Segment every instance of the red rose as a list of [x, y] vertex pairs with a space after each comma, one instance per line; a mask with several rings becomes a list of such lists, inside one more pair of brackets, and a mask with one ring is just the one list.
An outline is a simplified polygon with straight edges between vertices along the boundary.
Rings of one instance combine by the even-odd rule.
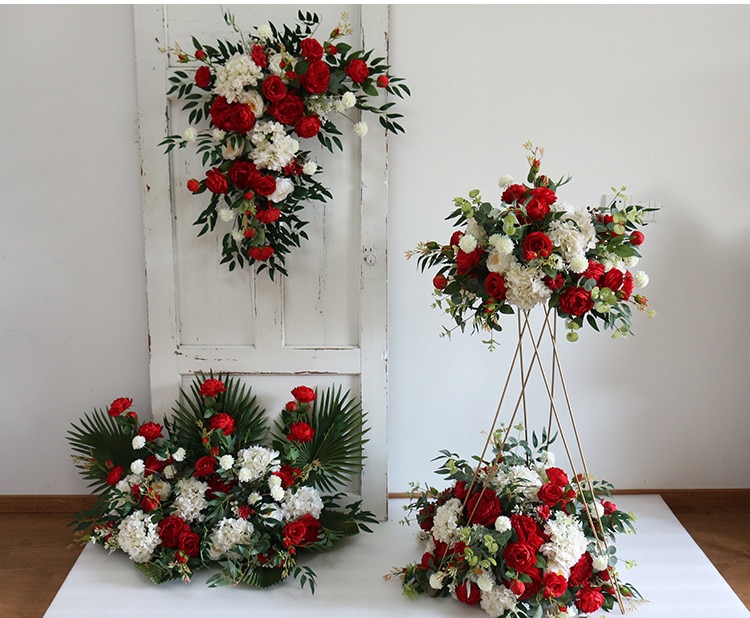
[[309, 513], [303, 516], [300, 521], [305, 526], [305, 532], [301, 542], [297, 545], [302, 546], [308, 546], [313, 544], [318, 541], [321, 528], [320, 522]]
[[156, 510], [159, 506], [159, 501], [157, 497], [146, 495], [141, 501], [140, 505], [143, 511], [148, 513]]
[[540, 186], [532, 189], [532, 194], [534, 198], [539, 200], [543, 202], [548, 205], [552, 205], [556, 200], [556, 195], [554, 191], [548, 188]]
[[568, 583], [565, 577], [559, 574], [553, 572], [549, 572], [543, 576], [544, 594], [544, 598], [557, 598], [561, 596], [566, 592]]
[[255, 260], [261, 261], [265, 261], [269, 259], [275, 252], [274, 248], [266, 245], [261, 247], [250, 247], [248, 250], [248, 256]]
[[254, 45], [251, 49], [251, 58], [255, 64], [262, 68], [266, 68], [268, 65], [268, 60], [264, 48], [260, 45]]
[[506, 285], [504, 277], [500, 273], [490, 272], [485, 280], [485, 289], [488, 295], [498, 300], [503, 300], [506, 295]]
[[301, 403], [310, 403], [316, 399], [316, 395], [315, 391], [311, 388], [306, 386], [299, 386], [292, 389], [291, 393], [296, 400]]
[[121, 479], [123, 475], [124, 471], [123, 466], [116, 466], [111, 469], [106, 478], [106, 483], [112, 486], [117, 484]]
[[261, 88], [262, 95], [269, 101], [274, 102], [280, 101], [286, 96], [287, 92], [286, 86], [280, 77], [274, 75], [270, 75], [264, 79]]
[[446, 277], [442, 274], [437, 274], [433, 279], [433, 286], [437, 289], [442, 290], [446, 287], [447, 283]]
[[207, 479], [208, 487], [205, 494], [209, 500], [216, 498], [218, 494], [229, 494], [233, 488], [237, 485], [237, 481], [226, 481], [217, 475], [214, 475]]
[[307, 527], [302, 521], [298, 520], [289, 523], [282, 529], [282, 536], [284, 547], [295, 547], [302, 543], [305, 538]]
[[266, 174], [260, 174], [254, 179], [252, 187], [255, 192], [259, 195], [266, 197], [273, 194], [276, 190], [276, 181], [273, 176]]
[[550, 256], [552, 249], [552, 243], [547, 235], [540, 231], [529, 232], [523, 241], [522, 246], [524, 258], [527, 261], [540, 257], [545, 258]]
[[246, 133], [252, 129], [255, 123], [256, 119], [255, 115], [252, 110], [247, 104], [239, 103], [228, 103], [224, 97], [217, 96], [210, 108], [210, 113], [213, 124], [218, 128], [225, 131], [234, 131], [240, 133]]
[[504, 191], [501, 198], [504, 203], [511, 204], [522, 199], [528, 189], [523, 185], [516, 184], [512, 184]]
[[604, 288], [608, 288], [614, 292], [615, 291], [619, 290], [623, 283], [624, 275], [620, 269], [612, 268], [601, 277], [598, 282], [599, 287]]
[[197, 477], [204, 477], [214, 473], [216, 465], [216, 461], [215, 458], [209, 455], [206, 455], [198, 459], [195, 464], [195, 468], [194, 475]]
[[481, 592], [476, 582], [467, 583], [466, 581], [462, 581], [456, 588], [456, 596], [459, 601], [468, 605], [475, 605], [481, 601]]
[[509, 583], [508, 587], [514, 595], [520, 598], [524, 593], [526, 588], [523, 582], [519, 580], [514, 580]]
[[228, 183], [226, 178], [218, 168], [213, 168], [207, 171], [205, 183], [210, 192], [217, 194], [224, 194], [228, 192]]
[[281, 478], [282, 487], [286, 489], [292, 486], [301, 473], [301, 469], [289, 465], [283, 464], [278, 471], [273, 474]]
[[303, 442], [301, 443], [309, 442], [313, 439], [315, 432], [313, 428], [308, 424], [302, 421], [291, 423], [287, 436], [286, 436], [289, 441], [296, 442]]
[[579, 317], [583, 315], [593, 307], [594, 303], [590, 292], [581, 287], [571, 287], [564, 291], [559, 298], [559, 306], [562, 312], [568, 315]]
[[354, 59], [349, 63], [345, 69], [345, 72], [353, 82], [361, 84], [366, 80], [369, 75], [369, 69], [365, 61], [361, 59]]
[[220, 429], [224, 435], [230, 435], [236, 430], [236, 424], [234, 418], [228, 414], [221, 412], [212, 416], [209, 422], [210, 429]]
[[111, 403], [109, 408], [108, 413], [110, 417], [116, 417], [118, 416], [128, 409], [129, 409], [132, 404], [133, 400], [130, 398], [121, 397], [116, 399]]
[[195, 58], [199, 60], [203, 60], [207, 57], [207, 53], [204, 50], [200, 49], [195, 51]]
[[468, 523], [473, 524], [479, 524], [488, 527], [493, 526], [498, 517], [502, 514], [502, 510], [499, 498], [493, 490], [486, 489], [483, 491], [478, 491], [469, 496], [465, 504], [465, 512], [468, 518]]
[[630, 235], [629, 239], [631, 244], [637, 246], [641, 245], [644, 242], [645, 238], [643, 233], [639, 231], [633, 231]]
[[593, 563], [592, 556], [586, 551], [571, 569], [569, 577], [569, 582], [571, 586], [581, 586], [590, 579], [593, 573]]
[[604, 509], [604, 513], [607, 515], [610, 515], [615, 512], [617, 508], [615, 504], [609, 501], [603, 500], [602, 499], [601, 503]]
[[587, 270], [583, 272], [581, 276], [585, 279], [592, 279], [597, 281], [604, 273], [604, 266], [600, 263], [590, 259], [588, 262], [588, 266]]
[[288, 411], [293, 412], [297, 410], [298, 408], [298, 402], [296, 401], [290, 401], [285, 404], [285, 409]]
[[302, 138], [311, 138], [319, 133], [321, 126], [321, 120], [317, 114], [313, 114], [311, 115], [305, 116], [298, 121], [295, 125], [295, 133]]
[[563, 490], [560, 486], [553, 483], [545, 483], [538, 489], [538, 498], [545, 504], [552, 506], [561, 501], [563, 497]]
[[160, 473], [170, 462], [169, 460], [160, 460], [157, 456], [152, 454], [145, 460], [144, 465], [145, 469], [144, 473], [147, 477], [156, 473]]
[[457, 274], [460, 275], [464, 275], [471, 271], [479, 262], [484, 252], [481, 247], [478, 247], [470, 253], [459, 250], [456, 256]]
[[315, 38], [309, 38], [302, 40], [300, 46], [303, 57], [309, 61], [318, 61], [322, 59], [324, 52], [323, 46]]
[[464, 500], [468, 494], [468, 490], [467, 483], [463, 481], [458, 481], [454, 487], [453, 492], [454, 497], [460, 500]]
[[190, 557], [198, 557], [200, 554], [200, 536], [195, 532], [188, 529], [181, 533], [178, 539], [178, 549]]
[[503, 553], [503, 557], [508, 567], [520, 572], [529, 572], [535, 567], [536, 561], [536, 554], [534, 549], [528, 544], [521, 542], [514, 542], [507, 545]]
[[235, 160], [229, 170], [227, 175], [231, 183], [237, 188], [241, 190], [249, 188], [260, 173], [255, 165], [249, 161], [241, 160]]
[[203, 89], [207, 90], [210, 88], [211, 80], [211, 72], [208, 66], [203, 65], [196, 70], [195, 77], [195, 82], [197, 86]]
[[549, 205], [545, 202], [536, 197], [532, 197], [526, 205], [526, 213], [531, 220], [538, 221], [543, 219], [550, 211]]
[[535, 551], [546, 541], [537, 523], [530, 517], [526, 515], [521, 515], [515, 514], [510, 516], [511, 525], [517, 536], [519, 541], [528, 545]]
[[158, 533], [161, 539], [161, 544], [166, 547], [173, 548], [177, 548], [179, 536], [184, 532], [189, 530], [189, 525], [179, 516], [171, 515], [164, 518], [159, 522], [157, 527]]
[[569, 483], [569, 479], [567, 473], [563, 470], [559, 468], [555, 467], [551, 467], [546, 469], [546, 473], [549, 481], [561, 487], [565, 487]]
[[152, 442], [158, 438], [162, 437], [162, 426], [153, 422], [147, 422], [140, 426], [137, 432], [138, 435], [144, 437], [147, 442]]
[[591, 613], [595, 612], [601, 608], [604, 602], [604, 596], [598, 588], [591, 588], [589, 585], [576, 592], [576, 607], [584, 613]]
[[200, 394], [204, 397], [209, 397], [214, 398], [226, 391], [226, 387], [221, 380], [211, 378], [204, 381], [199, 390]]
[[330, 82], [330, 68], [323, 60], [317, 60], [311, 62], [308, 69], [303, 78], [303, 87], [309, 92], [313, 94], [321, 94], [327, 90]]
[[383, 88], [387, 87], [389, 83], [389, 79], [387, 75], [379, 75], [376, 82], [378, 87]]
[[280, 218], [281, 212], [280, 210], [272, 206], [268, 206], [267, 208], [256, 211], [256, 219], [262, 223], [267, 224], [275, 222]]
[[190, 179], [187, 183], [187, 189], [193, 193], [197, 193], [200, 189], [201, 187], [200, 182], [196, 179]]
[[269, 107], [269, 113], [280, 123], [288, 125], [294, 125], [301, 119], [305, 111], [304, 101], [297, 95], [293, 93], [287, 93], [285, 97], [272, 103]]

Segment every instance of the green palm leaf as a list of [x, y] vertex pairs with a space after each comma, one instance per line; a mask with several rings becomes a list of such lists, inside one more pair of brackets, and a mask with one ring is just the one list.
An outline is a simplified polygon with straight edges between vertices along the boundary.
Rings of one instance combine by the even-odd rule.
[[[84, 478], [89, 481], [88, 485], [96, 493], [105, 493], [109, 487], [106, 481], [108, 471], [101, 463], [111, 461], [115, 465], [128, 466], [135, 457], [132, 447], [133, 429], [126, 421], [111, 417], [103, 410], [96, 409], [91, 413], [86, 413], [77, 424], [73, 423], [66, 437], [74, 453], [73, 457]], [[98, 462], [100, 465], [90, 465], [92, 461]]]
[[[309, 423], [316, 433], [311, 441], [297, 445], [298, 455], [294, 464], [301, 467], [310, 464], [314, 465], [309, 479], [319, 490], [332, 491], [343, 486], [354, 476], [360, 473], [364, 457], [363, 446], [367, 441], [363, 436], [370, 430], [364, 427], [365, 415], [362, 410], [361, 402], [353, 397], [348, 390], [342, 394], [342, 387], [330, 387], [318, 395], [316, 399], [311, 405]], [[277, 421], [275, 429], [275, 442], [284, 441], [283, 428]]]

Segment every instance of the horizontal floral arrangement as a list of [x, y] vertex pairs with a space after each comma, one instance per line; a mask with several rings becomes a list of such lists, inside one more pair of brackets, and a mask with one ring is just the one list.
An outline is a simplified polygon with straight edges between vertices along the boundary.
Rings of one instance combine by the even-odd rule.
[[219, 41], [214, 45], [203, 45], [194, 36], [192, 53], [175, 46], [168, 50], [181, 63], [198, 63], [195, 72], [175, 71], [168, 94], [184, 101], [190, 125], [181, 135], [169, 135], [162, 142], [168, 152], [194, 143], [206, 169], [204, 178], [191, 178], [186, 185], [193, 194], [209, 193], [209, 203], [194, 223], [200, 227], [199, 236], [215, 229], [219, 220], [229, 225], [222, 242], [222, 262], [231, 270], [249, 264], [271, 275], [287, 275], [286, 256], [308, 236], [301, 211], [308, 202], [327, 202], [333, 195], [316, 177], [324, 170], [302, 144], [313, 138], [331, 152], [344, 149], [337, 120], [349, 123], [355, 134], [363, 138], [368, 132], [367, 121], [358, 117], [359, 112], [375, 115], [386, 132], [404, 132], [399, 122], [402, 115], [392, 110], [394, 103], [386, 101], [386, 93], [400, 97], [410, 94], [402, 78], [392, 75], [384, 57], [376, 57], [373, 50], [358, 50], [341, 40], [353, 32], [347, 14], [325, 39], [315, 38], [321, 20], [317, 14], [299, 11], [297, 24], [292, 28], [263, 24], [244, 35], [231, 14], [225, 13], [225, 21], [239, 37], [239, 42]]
[[494, 333], [502, 331], [501, 316], [547, 304], [565, 319], [568, 340], [578, 340], [578, 330], [586, 323], [597, 331], [601, 328], [612, 330], [614, 337], [631, 335], [632, 307], [649, 312], [647, 298], [634, 290], [647, 286], [649, 279], [644, 271], [633, 271], [641, 256], [640, 249], [646, 238], [640, 228], [646, 225], [645, 215], [655, 209], [635, 204], [617, 206], [620, 191], [608, 206], [577, 209], [558, 200], [558, 191], [570, 178], [554, 181], [539, 172], [543, 150], [526, 142], [530, 167], [526, 183], [516, 183], [508, 176], [501, 178], [501, 203], [497, 206], [483, 200], [478, 190], [471, 191], [468, 198], [456, 197], [454, 211], [448, 216], [457, 226], [448, 243], [422, 242], [407, 257], [417, 256], [420, 269], [438, 267], [433, 280], [436, 307], [445, 311], [456, 325], [443, 329], [446, 336], [456, 328], [490, 332], [489, 345], [495, 346]]
[[76, 515], [75, 524], [79, 542], [102, 544], [109, 552], [122, 551], [156, 584], [176, 579], [189, 580], [195, 571], [212, 566], [219, 571], [209, 579], [209, 585], [244, 584], [265, 589], [292, 576], [315, 591], [315, 571], [296, 565], [299, 551], [328, 549], [341, 539], [367, 530], [375, 520], [373, 514], [361, 509], [360, 501], [342, 506], [343, 493], [332, 493], [361, 471], [366, 430], [360, 402], [334, 386], [320, 393], [306, 386], [297, 387], [272, 428], [251, 389], [232, 377], [199, 376], [176, 404], [172, 416], [161, 423], [140, 420], [130, 398], [118, 398], [105, 410], [95, 410], [73, 425], [68, 435], [75, 463], [98, 496], [93, 510]]
[[[477, 468], [448, 451], [441, 451], [442, 467], [436, 472], [451, 482], [445, 490], [414, 485], [410, 503], [405, 507], [409, 514], [407, 520], [416, 521], [424, 551], [419, 561], [394, 570], [389, 577], [400, 578], [404, 594], [412, 598], [420, 594], [436, 597], [451, 597], [464, 604], [477, 605], [493, 618], [582, 616], [612, 609], [626, 600], [631, 603], [641, 598], [634, 586], [621, 581], [616, 567], [619, 563], [614, 542], [616, 533], [634, 533], [634, 516], [617, 509], [611, 498], [611, 485], [582, 475], [571, 479], [565, 471], [555, 466], [553, 453], [547, 448], [551, 442], [543, 432], [541, 440], [534, 434], [530, 445], [526, 440], [510, 437], [502, 444], [495, 440], [496, 458], [489, 462], [478, 461]], [[496, 438], [507, 432], [499, 431], [494, 434]]]

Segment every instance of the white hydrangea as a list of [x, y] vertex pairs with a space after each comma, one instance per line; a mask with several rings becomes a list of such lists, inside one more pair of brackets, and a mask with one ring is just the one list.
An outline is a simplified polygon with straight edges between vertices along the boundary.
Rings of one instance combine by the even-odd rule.
[[637, 271], [634, 276], [634, 282], [637, 287], [641, 288], [645, 288], [649, 282], [649, 278], [647, 274], [643, 271]]
[[209, 538], [209, 555], [212, 560], [217, 560], [224, 554], [229, 552], [238, 545], [246, 545], [250, 544], [254, 530], [253, 524], [246, 519], [238, 518], [223, 518], [212, 531]]
[[368, 131], [368, 126], [365, 121], [360, 121], [354, 124], [353, 130], [355, 134], [360, 137], [364, 137]]
[[282, 202], [285, 199], [294, 191], [294, 185], [290, 178], [282, 177], [284, 178], [277, 178], [276, 183], [276, 189], [268, 198], [269, 201], [276, 203]]
[[461, 250], [466, 253], [471, 253], [476, 249], [477, 245], [477, 240], [472, 234], [466, 233], [460, 238], [458, 245]]
[[433, 520], [433, 528], [432, 532], [435, 539], [449, 544], [454, 538], [457, 532], [458, 526], [458, 515], [462, 504], [460, 500], [453, 498], [437, 508]]
[[246, 54], [235, 53], [226, 63], [217, 67], [214, 92], [223, 97], [230, 103], [238, 102], [247, 103], [249, 98], [246, 86], [256, 87], [262, 76], [262, 69]]
[[284, 493], [283, 502], [281, 506], [282, 514], [285, 521], [292, 521], [300, 518], [307, 514], [309, 514], [318, 519], [323, 508], [323, 503], [320, 494], [315, 488], [307, 486], [302, 486], [297, 489], [295, 494], [288, 490]]
[[486, 591], [481, 591], [480, 606], [491, 618], [498, 618], [507, 612], [515, 609], [516, 605], [516, 597], [509, 589], [500, 584], [496, 584]]
[[300, 149], [299, 142], [288, 135], [280, 123], [272, 122], [258, 122], [250, 135], [251, 141], [255, 147], [252, 153], [253, 163], [260, 169], [268, 169], [276, 171], [282, 171], [284, 167], [290, 163]]
[[561, 571], [567, 577], [571, 569], [578, 561], [586, 550], [588, 542], [579, 520], [564, 512], [558, 511], [547, 522], [545, 526], [545, 533], [550, 536], [550, 541], [541, 546], [540, 551], [547, 557], [549, 570]]
[[156, 525], [147, 514], [142, 511], [138, 510], [123, 519], [118, 526], [118, 545], [134, 562], [141, 563], [148, 562], [153, 555], [154, 551], [161, 541]]
[[505, 273], [506, 286], [507, 290], [506, 299], [509, 304], [514, 305], [523, 310], [531, 309], [538, 304], [545, 303], [550, 296], [552, 292], [543, 281], [544, 274], [539, 269], [524, 267], [517, 263], [513, 263]]
[[138, 435], [133, 438], [131, 443], [133, 450], [138, 450], [144, 447], [146, 443], [146, 441], [145, 437]]
[[493, 483], [500, 487], [505, 487], [514, 486], [516, 495], [522, 496], [530, 501], [537, 500], [538, 489], [542, 486], [543, 482], [541, 477], [537, 471], [522, 465], [518, 465], [507, 468], [499, 468]]
[[588, 214], [577, 211], [568, 212], [560, 219], [551, 222], [549, 228], [548, 235], [554, 247], [558, 248], [563, 257], [568, 261], [579, 255], [584, 254], [587, 250], [595, 248], [596, 242], [596, 232]]
[[263, 477], [275, 468], [280, 465], [279, 455], [278, 451], [259, 446], [253, 446], [246, 449], [241, 449], [237, 454], [236, 462], [240, 469], [238, 475], [240, 482], [250, 482]]
[[205, 498], [205, 493], [208, 488], [208, 484], [195, 478], [184, 478], [177, 481], [176, 486], [177, 496], [174, 502], [174, 513], [188, 522], [197, 521], [202, 521], [203, 517], [200, 511], [207, 506], [207, 502]]

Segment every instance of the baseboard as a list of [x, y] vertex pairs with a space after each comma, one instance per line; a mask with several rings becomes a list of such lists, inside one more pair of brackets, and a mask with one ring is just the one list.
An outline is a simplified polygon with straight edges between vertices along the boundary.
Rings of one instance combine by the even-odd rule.
[[0, 513], [75, 513], [89, 509], [93, 506], [95, 497], [91, 495], [34, 494], [36, 495], [0, 495]]

